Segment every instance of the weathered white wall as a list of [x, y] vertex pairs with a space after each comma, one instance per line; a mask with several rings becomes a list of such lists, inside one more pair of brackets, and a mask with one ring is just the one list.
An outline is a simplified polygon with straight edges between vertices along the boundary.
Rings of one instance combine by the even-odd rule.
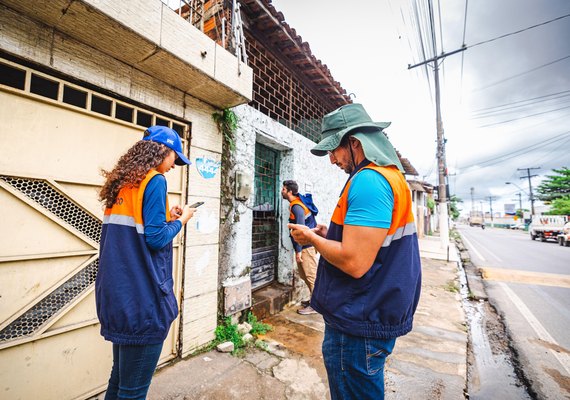
[[208, 158], [215, 163], [221, 161], [222, 139], [211, 116], [215, 109], [206, 103], [161, 80], [160, 76], [151, 76], [51, 28], [0, 5], [0, 24], [2, 31], [0, 38], [0, 49], [14, 55], [133, 100], [154, 109], [171, 114], [192, 124], [192, 134], [190, 152], [193, 165], [185, 169], [189, 181], [187, 202], [205, 201], [195, 218], [188, 224], [185, 257], [185, 276], [181, 308], [182, 314], [182, 356], [212, 340], [217, 322], [220, 188], [220, 170], [214, 178], [206, 179], [197, 171], [196, 157]]
[[[280, 152], [281, 157], [278, 186], [279, 190], [283, 181], [289, 179], [297, 180], [301, 193], [311, 192], [320, 212], [316, 219], [320, 223], [328, 224], [342, 187], [348, 176], [335, 166], [330, 164], [328, 157], [315, 157], [308, 151], [316, 144], [273, 120], [250, 106], [243, 105], [233, 108], [239, 119], [239, 128], [235, 134], [236, 149], [233, 153], [233, 168], [226, 173], [234, 177], [236, 169], [254, 177], [255, 142], [257, 141]], [[252, 215], [253, 193], [245, 203], [233, 199], [223, 212], [231, 223], [222, 224], [221, 228], [220, 277], [221, 281], [246, 274], [251, 266], [251, 241]], [[290, 285], [293, 277], [293, 250], [287, 227], [289, 202], [282, 200], [280, 210], [280, 222], [279, 261], [277, 276], [279, 282]], [[294, 285], [301, 287], [305, 285], [297, 278]]]

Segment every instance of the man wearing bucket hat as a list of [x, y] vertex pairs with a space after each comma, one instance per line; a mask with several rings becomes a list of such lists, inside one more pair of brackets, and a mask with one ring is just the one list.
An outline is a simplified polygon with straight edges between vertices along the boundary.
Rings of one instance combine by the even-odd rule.
[[412, 209], [411, 195], [403, 174], [403, 168], [394, 149], [383, 132], [391, 123], [374, 123], [360, 104], [348, 104], [324, 116], [322, 123], [322, 140], [310, 151], [319, 157], [328, 154], [331, 162], [350, 175], [344, 186], [328, 227], [319, 224], [314, 230], [301, 225], [289, 224], [294, 241], [302, 245], [312, 244], [321, 255], [311, 305], [317, 311], [323, 315], [326, 326], [322, 349], [332, 399], [384, 399], [384, 366], [386, 357], [391, 353], [397, 337], [407, 334], [412, 328], [413, 315], [418, 304], [421, 284], [421, 268], [418, 244]]

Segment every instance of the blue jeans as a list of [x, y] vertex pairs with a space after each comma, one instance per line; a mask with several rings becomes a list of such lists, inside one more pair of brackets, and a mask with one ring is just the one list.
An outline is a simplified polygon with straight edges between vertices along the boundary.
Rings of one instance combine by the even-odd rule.
[[123, 345], [113, 344], [113, 365], [105, 397], [105, 400], [126, 399], [130, 399], [145, 400], [152, 377], [157, 365], [163, 344], [144, 345]]
[[322, 349], [324, 361], [327, 372], [331, 396], [331, 400], [362, 400], [366, 399], [380, 400], [384, 399], [384, 368], [386, 357], [392, 352], [396, 339], [376, 339], [352, 336], [341, 332], [326, 325]]

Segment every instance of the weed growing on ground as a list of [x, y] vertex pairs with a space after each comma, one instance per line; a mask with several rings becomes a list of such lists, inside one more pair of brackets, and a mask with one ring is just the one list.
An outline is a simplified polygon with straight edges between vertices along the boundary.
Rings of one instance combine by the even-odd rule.
[[256, 316], [253, 313], [249, 312], [247, 318], [247, 322], [251, 325], [252, 329], [251, 329], [250, 333], [255, 336], [261, 334], [265, 334], [269, 331], [273, 330], [273, 327], [271, 325], [258, 321]]
[[451, 280], [447, 282], [448, 283], [444, 286], [444, 290], [449, 291], [447, 292], [458, 293], [459, 291], [459, 287], [458, 289], [456, 282], [453, 280]]
[[[234, 344], [234, 350], [232, 354], [239, 357], [245, 355], [245, 347], [254, 344], [250, 342], [245, 342], [242, 335], [238, 332], [238, 325], [232, 323], [230, 318], [226, 316], [216, 328], [215, 333], [215, 339], [212, 343], [211, 348], [215, 347], [218, 344], [230, 341]], [[273, 329], [271, 325], [258, 321], [256, 317], [250, 311], [247, 316], [247, 322], [252, 328], [249, 333], [254, 336], [264, 334]], [[266, 350], [266, 344], [264, 348], [262, 344], [257, 343], [254, 345], [265, 350]]]
[[236, 324], [231, 324], [231, 318], [228, 317], [223, 319], [222, 323], [216, 327], [215, 334], [216, 338], [214, 344], [223, 343], [229, 341], [233, 342], [234, 346], [234, 352], [238, 349], [244, 346], [244, 342], [241, 335], [239, 333]]

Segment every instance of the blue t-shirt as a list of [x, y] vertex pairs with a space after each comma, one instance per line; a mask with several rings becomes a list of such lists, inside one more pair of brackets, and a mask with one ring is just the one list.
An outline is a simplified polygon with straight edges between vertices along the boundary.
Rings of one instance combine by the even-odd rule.
[[351, 183], [348, 194], [348, 210], [344, 222], [345, 225], [363, 226], [379, 228], [389, 228], [392, 221], [392, 213], [394, 206], [394, 197], [392, 189], [390, 185], [383, 175], [373, 170], [365, 169], [355, 175]]

